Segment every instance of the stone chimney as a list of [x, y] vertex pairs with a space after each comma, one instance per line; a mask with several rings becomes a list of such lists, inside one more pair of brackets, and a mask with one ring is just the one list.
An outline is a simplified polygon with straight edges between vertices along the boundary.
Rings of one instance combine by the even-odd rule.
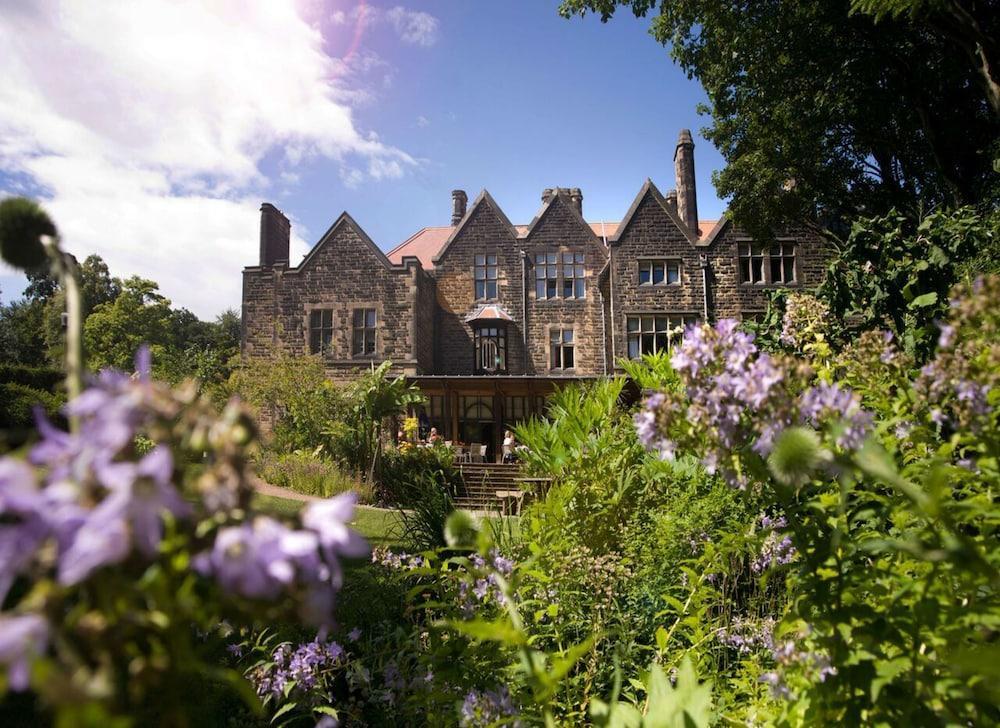
[[261, 207], [260, 242], [260, 265], [269, 267], [279, 263], [287, 265], [289, 261], [290, 239], [290, 223], [287, 217], [271, 203], [264, 202]]
[[453, 190], [451, 194], [453, 203], [453, 210], [451, 220], [453, 226], [457, 225], [465, 216], [467, 208], [467, 193], [463, 190]]
[[570, 191], [570, 199], [573, 205], [582, 217], [582, 208], [583, 196], [580, 188], [572, 188]]
[[694, 144], [690, 130], [684, 128], [680, 133], [674, 154], [675, 180], [677, 191], [677, 203], [678, 213], [681, 219], [693, 233], [698, 234], [698, 222], [695, 175], [694, 158]]
[[544, 189], [541, 197], [541, 201], [543, 205], [547, 204], [556, 194], [556, 189], [550, 188]]
[[676, 189], [670, 189], [665, 196], [665, 201], [670, 208], [676, 213], [678, 209], [678, 197]]

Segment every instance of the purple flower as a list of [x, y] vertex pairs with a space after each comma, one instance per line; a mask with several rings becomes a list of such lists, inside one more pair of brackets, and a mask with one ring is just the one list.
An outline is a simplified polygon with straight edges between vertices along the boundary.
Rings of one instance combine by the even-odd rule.
[[124, 520], [105, 507], [106, 501], [93, 510], [85, 522], [76, 530], [71, 543], [66, 551], [59, 557], [58, 578], [63, 585], [72, 585], [84, 580], [95, 570], [104, 566], [120, 563], [128, 556], [130, 549], [128, 529]]
[[835, 384], [829, 384], [824, 382], [812, 387], [803, 394], [800, 403], [800, 413], [803, 420], [817, 426], [833, 422], [837, 429], [836, 445], [846, 450], [855, 450], [860, 448], [870, 431], [873, 420], [873, 414], [862, 409], [858, 395]]
[[162, 539], [161, 515], [168, 511], [178, 518], [190, 514], [190, 509], [170, 482], [173, 472], [173, 459], [169, 449], [162, 445], [155, 448], [137, 463], [127, 462], [115, 463], [102, 467], [99, 472], [102, 482], [110, 489], [110, 494], [100, 508], [123, 518], [131, 525], [132, 537], [137, 548], [148, 557], [155, 554]]
[[325, 714], [316, 722], [315, 728], [337, 728], [339, 725], [339, 721], [329, 714]]
[[348, 634], [348, 640], [352, 642], [357, 642], [360, 638], [362, 633], [359, 627], [354, 627]]
[[[494, 725], [503, 719], [513, 718], [518, 713], [509, 690], [506, 686], [500, 686], [494, 689], [481, 692], [475, 689], [470, 690], [466, 695], [460, 711], [460, 725], [464, 728], [469, 728]], [[516, 720], [511, 724], [517, 727], [521, 725], [520, 721]]]
[[30, 466], [10, 458], [0, 459], [0, 515], [3, 519], [0, 523], [0, 605], [3, 602], [15, 578], [32, 562], [37, 551], [50, 531], [45, 518], [48, 506], [44, 493], [38, 489], [34, 472]]
[[940, 324], [940, 334], [938, 342], [938, 349], [950, 349], [954, 342], [956, 331], [955, 326], [948, 324]]
[[47, 623], [41, 616], [33, 614], [0, 617], [0, 663], [6, 666], [9, 686], [12, 690], [20, 692], [28, 688], [30, 680], [30, 669], [32, 660], [45, 652], [48, 642], [49, 628]]
[[304, 511], [302, 517], [303, 525], [317, 534], [330, 568], [333, 570], [335, 585], [339, 586], [341, 576], [338, 564], [338, 556], [359, 557], [368, 553], [369, 547], [366, 540], [348, 526], [353, 517], [356, 499], [356, 493], [347, 492], [333, 498], [311, 503]]
[[225, 590], [252, 599], [273, 599], [277, 597], [291, 576], [289, 563], [280, 549], [280, 540], [289, 530], [271, 518], [259, 517], [251, 523], [221, 529], [217, 535], [212, 550], [195, 558], [195, 568], [202, 573], [213, 575]]

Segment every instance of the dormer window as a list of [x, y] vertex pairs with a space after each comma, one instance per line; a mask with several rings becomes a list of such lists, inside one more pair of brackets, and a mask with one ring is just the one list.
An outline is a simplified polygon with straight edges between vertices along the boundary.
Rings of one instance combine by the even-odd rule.
[[475, 285], [475, 294], [476, 300], [493, 300], [497, 298], [498, 292], [498, 257], [494, 254], [476, 254], [475, 259], [474, 271]]
[[502, 325], [482, 325], [474, 328], [475, 356], [475, 366], [477, 373], [491, 374], [496, 373], [505, 373], [507, 369], [506, 352], [506, 327]]

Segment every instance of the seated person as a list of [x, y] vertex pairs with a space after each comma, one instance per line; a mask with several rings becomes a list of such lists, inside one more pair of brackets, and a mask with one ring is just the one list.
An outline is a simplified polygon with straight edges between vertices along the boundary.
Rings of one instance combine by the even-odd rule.
[[511, 430], [506, 430], [504, 436], [502, 448], [502, 463], [513, 463], [517, 461], [516, 451], [517, 445], [515, 437]]
[[431, 427], [430, 432], [428, 439], [428, 443], [432, 445], [436, 445], [442, 442], [441, 436], [438, 433], [436, 427]]

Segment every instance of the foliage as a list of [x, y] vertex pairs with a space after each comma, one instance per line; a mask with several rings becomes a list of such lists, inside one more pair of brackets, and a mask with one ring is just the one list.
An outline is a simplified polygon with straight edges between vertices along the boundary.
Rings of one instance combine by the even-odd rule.
[[[8, 668], [4, 691], [32, 688], [64, 724], [93, 725], [196, 721], [202, 708], [187, 688], [193, 680], [228, 686], [254, 705], [238, 674], [219, 668], [209, 658], [218, 638], [212, 636], [225, 618], [242, 624], [256, 618], [294, 617], [319, 626], [331, 623], [333, 595], [340, 583], [340, 557], [363, 554], [365, 544], [346, 527], [354, 504], [351, 496], [310, 504], [301, 512], [301, 531], [249, 511], [251, 484], [245, 449], [253, 440], [253, 425], [234, 402], [221, 415], [190, 386], [175, 391], [150, 379], [148, 365], [140, 358], [138, 375], [132, 377], [106, 369], [92, 387], [68, 405], [68, 414], [79, 419], [79, 430], [70, 435], [42, 423], [43, 439], [30, 451], [31, 464], [9, 459], [0, 461], [1, 542], [9, 545], [0, 572], [0, 661]], [[178, 466], [188, 452], [197, 453], [205, 465], [195, 469]], [[131, 447], [138, 435], [155, 445], [142, 456]]]
[[339, 449], [327, 446], [330, 440], [327, 431], [331, 422], [347, 417], [348, 405], [344, 393], [327, 379], [321, 359], [313, 356], [299, 357], [278, 355], [272, 358], [247, 360], [230, 377], [230, 389], [258, 411], [258, 417], [270, 423], [273, 436], [273, 447], [279, 451], [310, 450], [326, 445], [332, 457], [339, 459], [345, 454]]
[[44, 305], [35, 301], [22, 300], [0, 305], [0, 342], [5, 362], [29, 366], [43, 366], [47, 364], [43, 323], [44, 317]]
[[890, 326], [908, 353], [924, 358], [932, 349], [937, 331], [935, 322], [943, 318], [948, 308], [947, 291], [959, 281], [958, 267], [977, 251], [991, 247], [1000, 232], [1000, 221], [996, 216], [984, 217], [970, 207], [951, 212], [935, 211], [916, 221], [894, 212], [885, 216], [858, 220], [830, 263], [826, 280], [820, 292], [838, 318], [855, 320], [854, 331]]
[[[563, 0], [559, 11], [566, 17], [593, 11], [606, 20], [622, 5], [640, 16], [655, 12], [650, 31], [687, 73], [701, 82], [708, 97], [711, 123], [702, 133], [722, 154], [727, 164], [713, 178], [720, 197], [731, 198], [730, 211], [736, 221], [760, 238], [773, 233], [785, 222], [816, 219], [836, 232], [858, 215], [885, 215], [894, 207], [912, 213], [924, 205], [992, 204], [998, 195], [992, 161], [999, 156], [1000, 116], [985, 103], [981, 72], [973, 43], [956, 44], [952, 36], [906, 18], [887, 17], [878, 23], [866, 14], [851, 14], [848, 0], [724, 2], [720, 0]], [[996, 2], [946, 4], [950, 7], [975, 5], [982, 48], [996, 48], [991, 39], [998, 36]]]
[[0, 363], [0, 383], [15, 383], [41, 390], [54, 391], [59, 387], [63, 379], [62, 371], [46, 367], [23, 365], [12, 363]]
[[445, 546], [445, 522], [454, 509], [454, 498], [462, 481], [453, 464], [453, 454], [449, 447], [439, 446], [426, 448], [406, 447], [387, 450], [383, 458], [378, 490], [380, 503], [397, 507], [405, 540], [418, 549], [431, 549]]
[[360, 503], [371, 503], [373, 499], [372, 489], [342, 472], [336, 464], [314, 453], [299, 450], [288, 453], [275, 454], [265, 453], [260, 469], [261, 477], [270, 484], [286, 488], [299, 493], [326, 498], [346, 492], [355, 492]]
[[408, 407], [422, 403], [425, 399], [418, 389], [401, 376], [390, 378], [391, 362], [385, 361], [360, 377], [350, 386], [351, 416], [351, 431], [356, 435], [360, 462], [366, 464], [368, 482], [374, 482], [379, 468], [383, 447], [383, 424], [389, 418], [401, 415]]
[[1, 382], [0, 387], [0, 439], [0, 449], [24, 442], [26, 434], [34, 428], [35, 422], [34, 409], [39, 407], [48, 417], [56, 417], [65, 401], [64, 395], [32, 387], [16, 382]]

